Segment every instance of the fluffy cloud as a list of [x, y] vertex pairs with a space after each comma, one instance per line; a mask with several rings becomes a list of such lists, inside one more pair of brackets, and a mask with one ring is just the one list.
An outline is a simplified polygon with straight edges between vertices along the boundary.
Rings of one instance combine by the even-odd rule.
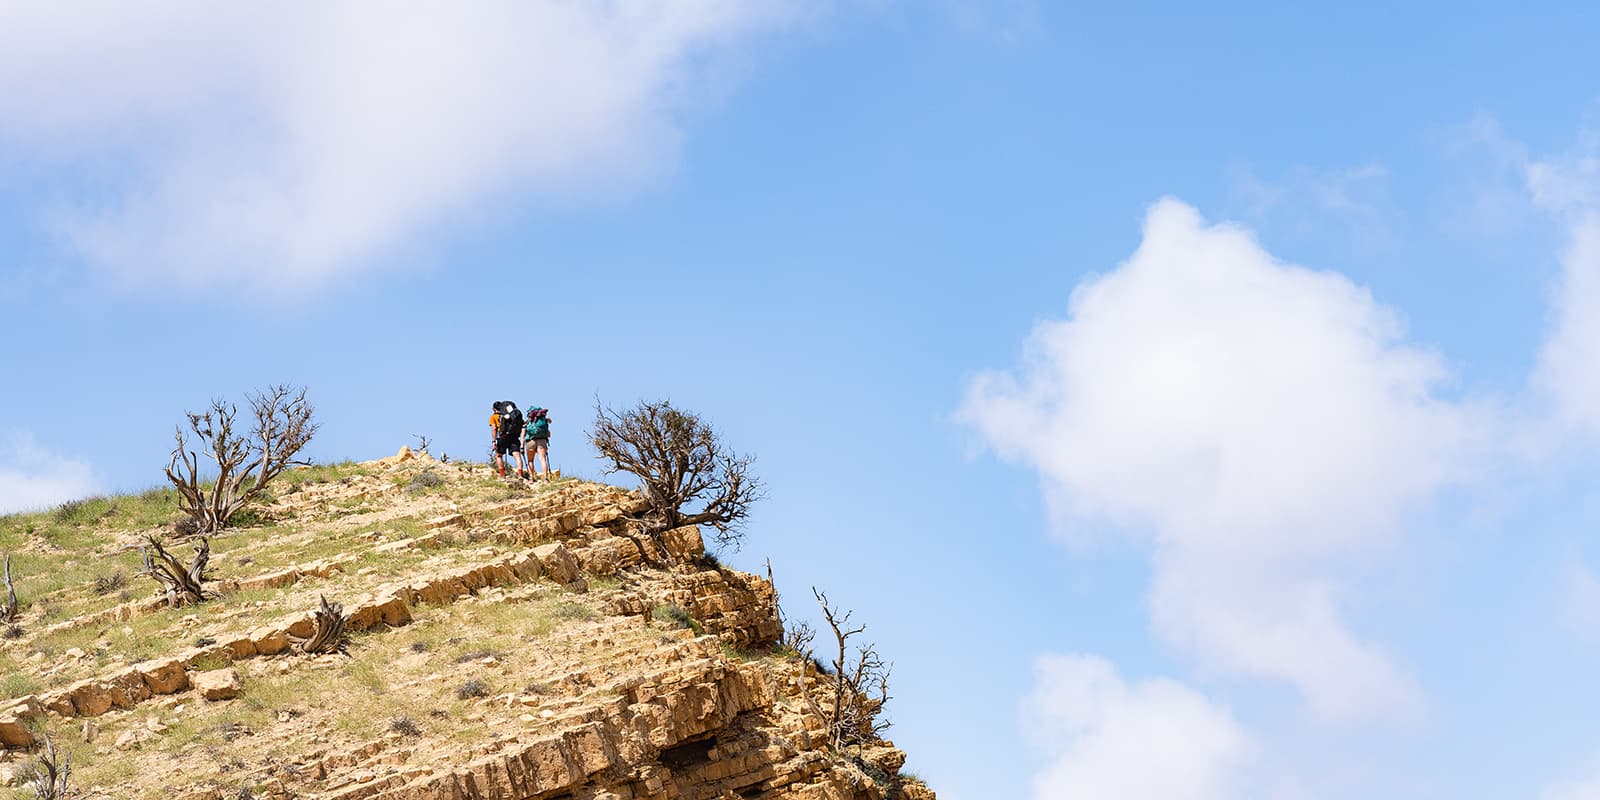
[[1571, 157], [1546, 161], [1527, 161], [1524, 165], [1527, 187], [1535, 205], [1555, 215], [1567, 228], [1568, 241], [1561, 259], [1561, 276], [1552, 296], [1551, 328], [1541, 350], [1534, 378], [1534, 388], [1553, 410], [1547, 419], [1554, 424], [1542, 432], [1545, 439], [1562, 439], [1572, 432], [1591, 439], [1600, 436], [1600, 370], [1594, 367], [1600, 363], [1600, 161], [1592, 144]]
[[1416, 688], [1379, 648], [1353, 634], [1344, 618], [1341, 562], [1392, 541], [1396, 516], [1443, 485], [1472, 476], [1490, 416], [1438, 395], [1449, 374], [1438, 355], [1405, 342], [1401, 319], [1344, 277], [1278, 262], [1239, 227], [1205, 224], [1192, 208], [1168, 199], [1150, 209], [1139, 250], [1118, 269], [1080, 285], [1071, 296], [1068, 319], [1038, 325], [1017, 371], [982, 373], [971, 382], [961, 415], [1005, 458], [1035, 466], [1057, 515], [1068, 529], [1098, 518], [1153, 535], [1155, 556], [1150, 608], [1157, 633], [1216, 671], [1290, 681], [1324, 718], [1355, 718], [1409, 714], [1420, 702]]
[[42, 509], [68, 500], [89, 496], [97, 493], [97, 484], [89, 466], [83, 462], [49, 453], [36, 445], [32, 436], [24, 432], [14, 432], [0, 439], [0, 514]]
[[131, 280], [207, 284], [254, 278], [257, 269], [270, 268], [273, 281], [309, 286], [366, 263], [430, 227], [514, 192], [586, 191], [647, 176], [671, 156], [675, 139], [674, 112], [722, 85], [707, 63], [744, 39], [787, 18], [786, 1], [706, 0], [642, 3], [487, 0], [479, 3], [212, 4], [173, 0], [110, 6], [73, 1], [0, 4], [0, 143], [33, 161], [69, 163], [117, 186], [100, 207], [60, 209], [60, 229], [90, 260]]
[[1237, 797], [1237, 773], [1255, 747], [1229, 714], [1193, 690], [1169, 679], [1153, 679], [1130, 685], [1122, 680], [1109, 662], [1097, 657], [1052, 655], [1036, 662], [1036, 685], [1025, 712], [1033, 735], [1051, 761], [1034, 779], [1035, 800], [1064, 800], [1068, 798], [1123, 798], [1133, 800], [1179, 797], [1206, 800]]

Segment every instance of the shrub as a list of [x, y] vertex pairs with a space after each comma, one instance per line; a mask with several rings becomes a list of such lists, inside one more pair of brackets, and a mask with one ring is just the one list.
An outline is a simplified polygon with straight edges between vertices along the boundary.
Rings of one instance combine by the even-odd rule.
[[699, 633], [701, 629], [700, 623], [694, 619], [688, 610], [679, 604], [655, 606], [650, 613], [653, 620], [674, 625], [683, 629], [689, 629]]
[[458, 699], [466, 700], [466, 699], [486, 697], [490, 694], [490, 688], [486, 682], [478, 679], [472, 679], [462, 684], [456, 691]]
[[431, 469], [427, 469], [411, 478], [406, 487], [408, 491], [413, 492], [421, 491], [439, 486], [445, 483], [444, 479], [437, 474]]
[[105, 595], [122, 589], [126, 584], [126, 575], [120, 571], [111, 574], [98, 576], [94, 579], [92, 587], [95, 595]]

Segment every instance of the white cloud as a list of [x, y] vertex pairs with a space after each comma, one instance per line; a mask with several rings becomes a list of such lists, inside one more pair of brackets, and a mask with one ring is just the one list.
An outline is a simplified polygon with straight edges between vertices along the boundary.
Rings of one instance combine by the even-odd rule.
[[1405, 342], [1400, 318], [1344, 277], [1277, 262], [1241, 228], [1205, 224], [1192, 207], [1167, 199], [1150, 209], [1139, 251], [1114, 271], [1079, 285], [1071, 297], [1068, 319], [1038, 325], [1016, 372], [986, 372], [972, 380], [961, 415], [1005, 458], [1034, 466], [1065, 529], [1102, 517], [1153, 535], [1155, 549], [1151, 609], [1155, 632], [1215, 671], [1289, 681], [1326, 718], [1404, 717], [1418, 710], [1419, 691], [1376, 645], [1359, 639], [1344, 620], [1344, 562], [1393, 542], [1397, 515], [1445, 484], [1472, 477], [1492, 415], [1438, 397], [1449, 370], [1436, 354]]
[[1560, 159], [1525, 161], [1524, 168], [1528, 191], [1535, 205], [1555, 216], [1566, 227], [1567, 243], [1561, 258], [1561, 275], [1552, 292], [1550, 329], [1541, 349], [1532, 384], [1538, 398], [1551, 408], [1545, 423], [1535, 434], [1547, 444], [1577, 434], [1590, 439], [1600, 437], [1600, 341], [1600, 162], [1592, 135], [1585, 135], [1576, 154]]
[[1548, 789], [1540, 795], [1541, 800], [1600, 800], [1600, 769], [1596, 769], [1595, 773], [1586, 778], [1563, 783]]
[[1123, 681], [1109, 662], [1095, 656], [1053, 655], [1040, 658], [1035, 665], [1036, 685], [1025, 712], [1032, 735], [1051, 759], [1047, 767], [1033, 777], [1034, 800], [1064, 800], [1068, 798], [1122, 798], [1126, 800], [1181, 798], [1207, 800], [1237, 797], [1238, 773], [1255, 746], [1226, 710], [1213, 705], [1201, 694], [1175, 681], [1158, 678], [1130, 684]]
[[32, 435], [25, 432], [12, 432], [0, 440], [0, 514], [38, 510], [69, 500], [95, 495], [99, 489], [88, 463], [50, 453], [37, 446]]
[[169, 0], [131, 5], [68, 2], [0, 4], [0, 143], [35, 160], [66, 163], [117, 186], [104, 208], [62, 210], [61, 230], [90, 260], [136, 282], [314, 284], [364, 265], [438, 225], [519, 192], [589, 192], [646, 177], [671, 159], [677, 136], [674, 114], [719, 85], [707, 64], [745, 39], [790, 17], [787, 0], [687, 0], [641, 3], [488, 0], [477, 3], [216, 4]]

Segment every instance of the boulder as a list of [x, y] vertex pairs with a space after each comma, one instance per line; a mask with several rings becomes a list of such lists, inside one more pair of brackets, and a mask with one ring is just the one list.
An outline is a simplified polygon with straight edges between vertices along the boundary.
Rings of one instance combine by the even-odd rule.
[[111, 692], [93, 678], [79, 681], [67, 687], [67, 694], [77, 716], [98, 716], [110, 710], [114, 704]]
[[171, 694], [188, 688], [188, 679], [182, 662], [175, 658], [149, 660], [135, 665], [134, 670], [138, 672], [152, 694]]
[[258, 655], [266, 656], [279, 654], [289, 649], [290, 641], [288, 634], [285, 630], [269, 626], [265, 626], [257, 629], [251, 633], [250, 638]]
[[533, 553], [540, 563], [543, 574], [558, 583], [569, 583], [579, 578], [579, 566], [577, 561], [568, 549], [560, 542], [544, 544], [534, 548]]
[[30, 695], [18, 699], [0, 708], [0, 746], [11, 748], [26, 748], [34, 745], [34, 737], [29, 728], [29, 721], [41, 715], [44, 710], [36, 697]]
[[563, 544], [558, 542], [541, 545], [533, 549], [534, 556], [538, 557], [544, 576], [575, 591], [585, 591], [588, 585], [582, 578], [577, 560]]
[[231, 699], [237, 696], [243, 687], [238, 671], [230, 668], [193, 673], [190, 678], [191, 684], [205, 700], [212, 701]]

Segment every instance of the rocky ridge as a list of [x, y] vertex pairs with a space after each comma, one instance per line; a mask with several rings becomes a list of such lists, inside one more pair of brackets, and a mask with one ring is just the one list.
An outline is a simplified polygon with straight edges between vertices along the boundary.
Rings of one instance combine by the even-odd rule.
[[[200, 606], [171, 610], [148, 598], [93, 597], [84, 587], [64, 586], [33, 605], [18, 638], [0, 641], [0, 662], [24, 677], [5, 680], [10, 699], [0, 703], [0, 779], [16, 782], [28, 748], [45, 735], [73, 755], [80, 797], [210, 799], [254, 798], [608, 800], [751, 798], [880, 800], [933, 798], [931, 790], [901, 773], [906, 755], [885, 740], [838, 753], [829, 751], [816, 705], [825, 677], [776, 645], [782, 633], [774, 589], [766, 579], [724, 568], [706, 556], [699, 530], [690, 527], [647, 538], [628, 517], [644, 508], [636, 493], [571, 479], [529, 488], [505, 483], [480, 466], [445, 465], [404, 452], [395, 458], [327, 471], [324, 480], [292, 482], [267, 512], [271, 525], [229, 533], [213, 541], [219, 598]], [[309, 635], [319, 595], [343, 602], [352, 638], [344, 654], [307, 655], [294, 646]], [[128, 564], [141, 531], [117, 528], [114, 521], [95, 525], [92, 555]], [[47, 528], [23, 541], [40, 560], [59, 557], [68, 573], [79, 562], [55, 543], [80, 532]]]

